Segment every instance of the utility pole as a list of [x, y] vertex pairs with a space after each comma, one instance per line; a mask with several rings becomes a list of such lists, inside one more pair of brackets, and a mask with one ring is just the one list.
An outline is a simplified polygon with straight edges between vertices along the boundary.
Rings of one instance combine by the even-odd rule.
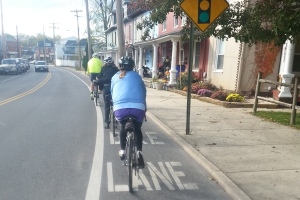
[[58, 28], [54, 25], [57, 23], [52, 23], [52, 27], [49, 27], [53, 29], [53, 35], [54, 49], [53, 53], [54, 55], [54, 60], [53, 61], [55, 67], [56, 65], [56, 56], [55, 49], [56, 51], [55, 44], [55, 29], [56, 29]]
[[16, 55], [18, 59], [20, 57], [19, 52], [19, 46], [18, 33], [18, 28], [16, 25], [16, 32], [17, 36], [16, 34], [17, 40], [17, 44], [16, 45], [17, 51], [17, 55]]
[[45, 50], [45, 37], [44, 24], [43, 27], [43, 36], [44, 38], [43, 47], [44, 61], [46, 61]]
[[2, 1], [3, 0], [0, 0], [1, 12], [1, 17], [2, 31], [2, 59], [6, 58], [6, 47], [5, 42], [6, 44], [4, 33], [3, 17], [3, 16]]
[[89, 9], [88, 0], [85, 0], [86, 4], [86, 13], [87, 25], [88, 41], [88, 53], [87, 58], [88, 58], [87, 60], [91, 59], [91, 54], [92, 48], [91, 44], [90, 29], [90, 22], [89, 13]]
[[118, 44], [118, 55], [120, 59], [123, 56], [125, 56], [125, 41], [124, 36], [123, 19], [123, 15], [122, 0], [116, 0], [116, 18], [117, 24]]
[[81, 53], [80, 42], [79, 27], [78, 16], [79, 18], [78, 13], [78, 12], [82, 12], [82, 10], [75, 10], [70, 12], [76, 12], [76, 15], [75, 16], [77, 17], [77, 21], [78, 35], [78, 54], [79, 60], [78, 58], [79, 62], [79, 67], [81, 71]]

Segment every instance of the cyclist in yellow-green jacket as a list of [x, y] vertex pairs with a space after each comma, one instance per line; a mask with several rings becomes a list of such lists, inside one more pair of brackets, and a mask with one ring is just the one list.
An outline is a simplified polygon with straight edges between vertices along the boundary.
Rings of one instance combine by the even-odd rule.
[[103, 64], [101, 60], [100, 61], [100, 56], [96, 53], [95, 52], [92, 56], [92, 57], [88, 62], [87, 71], [87, 75], [90, 75], [90, 82], [91, 80], [90, 87], [90, 91], [91, 95], [90, 96], [91, 100], [94, 100], [94, 96], [93, 91], [94, 85], [93, 81], [99, 78], [99, 75], [101, 71]]

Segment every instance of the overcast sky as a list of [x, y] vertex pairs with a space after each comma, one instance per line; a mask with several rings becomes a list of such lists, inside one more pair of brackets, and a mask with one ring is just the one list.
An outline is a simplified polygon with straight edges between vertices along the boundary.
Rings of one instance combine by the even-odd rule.
[[[53, 23], [56, 28], [55, 30], [55, 35], [59, 35], [63, 38], [73, 36], [78, 37], [77, 30], [77, 22], [76, 13], [70, 11], [78, 10], [82, 10], [77, 14], [82, 17], [78, 17], [79, 22], [80, 38], [86, 37], [86, 29], [87, 25], [86, 21], [86, 15], [85, 0], [0, 0], [2, 3], [3, 18], [4, 32], [16, 36], [17, 34], [17, 28], [18, 30], [18, 34], [32, 35], [35, 36], [39, 33], [43, 34], [43, 29], [46, 36], [53, 38]], [[1, 31], [0, 34], [2, 34], [2, 24], [0, 27]]]

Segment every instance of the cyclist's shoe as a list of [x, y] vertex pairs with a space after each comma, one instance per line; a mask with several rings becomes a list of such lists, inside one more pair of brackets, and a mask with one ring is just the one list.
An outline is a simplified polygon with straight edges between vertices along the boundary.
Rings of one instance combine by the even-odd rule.
[[98, 90], [98, 94], [102, 94], [102, 91], [100, 90]]
[[121, 149], [119, 152], [120, 159], [123, 160], [125, 159], [125, 153], [121, 152], [123, 151]]
[[143, 169], [145, 166], [143, 156], [142, 157], [141, 151], [138, 151], [137, 155], [138, 165], [139, 169]]
[[90, 98], [92, 100], [94, 100], [94, 96], [93, 93], [91, 93]]
[[105, 129], [109, 129], [110, 127], [109, 123], [106, 123], [105, 125]]

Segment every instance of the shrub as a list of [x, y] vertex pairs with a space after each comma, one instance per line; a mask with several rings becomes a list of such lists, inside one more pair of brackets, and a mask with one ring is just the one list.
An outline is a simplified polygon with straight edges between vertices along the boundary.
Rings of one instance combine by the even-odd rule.
[[236, 93], [231, 93], [233, 94], [229, 94], [226, 99], [226, 101], [233, 102], [243, 102], [244, 101], [244, 97]]
[[197, 94], [202, 97], [210, 97], [211, 96], [213, 92], [211, 90], [205, 89], [201, 89], [199, 90], [198, 90]]
[[193, 83], [191, 86], [191, 93], [197, 94], [198, 90], [202, 89], [201, 88], [201, 87], [198, 82], [197, 83]]
[[218, 91], [214, 93], [210, 96], [212, 99], [216, 99], [221, 101], [225, 101], [227, 96], [227, 93], [224, 91], [220, 91], [222, 90]]

